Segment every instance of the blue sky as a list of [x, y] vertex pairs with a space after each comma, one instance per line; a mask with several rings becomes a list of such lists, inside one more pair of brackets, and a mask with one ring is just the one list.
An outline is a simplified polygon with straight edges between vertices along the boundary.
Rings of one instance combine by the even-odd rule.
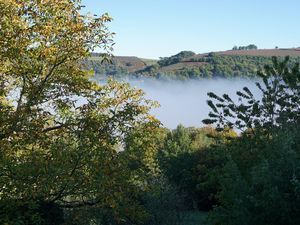
[[300, 47], [300, 0], [83, 0], [82, 2], [86, 7], [87, 11], [97, 14], [108, 12], [115, 20], [109, 24], [109, 29], [117, 34], [114, 39], [116, 43], [114, 54], [119, 55], [137, 56], [145, 58], [156, 58], [173, 55], [183, 50], [191, 50], [197, 53], [231, 49], [235, 45], [241, 45], [256, 44], [259, 48], [290, 47]]

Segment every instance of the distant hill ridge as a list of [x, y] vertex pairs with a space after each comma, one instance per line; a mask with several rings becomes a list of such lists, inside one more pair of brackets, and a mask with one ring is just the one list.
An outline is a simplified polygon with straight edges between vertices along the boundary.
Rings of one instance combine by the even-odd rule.
[[[231, 50], [218, 52], [214, 52], [218, 55], [239, 55], [258, 56], [265, 56], [270, 57], [274, 56], [283, 57], [285, 56], [298, 57], [300, 56], [300, 48], [281, 48], [279, 49], [265, 49], [247, 50]], [[201, 55], [202, 54], [198, 55], [201, 56]]]
[[267, 64], [271, 63], [271, 57], [274, 56], [281, 57], [290, 56], [292, 60], [300, 62], [300, 48], [278, 48], [274, 49], [261, 49], [239, 50], [233, 50], [196, 54], [190, 51], [183, 51], [173, 56], [160, 58], [160, 60], [149, 59], [145, 59], [134, 56], [114, 56], [111, 63], [101, 63], [101, 54], [97, 53], [93, 53], [92, 56], [84, 61], [85, 64], [88, 69], [93, 69], [97, 76], [107, 76], [122, 77], [126, 76], [159, 78], [170, 79], [179, 79], [183, 80], [188, 79], [194, 79], [218, 77], [252, 77], [256, 75], [257, 69]]

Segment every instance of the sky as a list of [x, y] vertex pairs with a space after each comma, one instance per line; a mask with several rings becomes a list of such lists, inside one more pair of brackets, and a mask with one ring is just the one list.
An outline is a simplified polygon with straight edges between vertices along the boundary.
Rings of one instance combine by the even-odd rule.
[[183, 50], [190, 50], [197, 53], [201, 53], [226, 50], [231, 49], [234, 45], [241, 46], [250, 44], [254, 44], [261, 48], [275, 48], [277, 45], [279, 48], [300, 47], [300, 28], [299, 30], [300, 18], [299, 12], [300, 6], [300, 0], [82, 0], [82, 4], [86, 6], [85, 10], [98, 15], [106, 12], [113, 17], [114, 21], [107, 25], [111, 31], [116, 33], [114, 39], [115, 45], [113, 54], [121, 56], [137, 56], [143, 58], [149, 58], [156, 59], [173, 55]]

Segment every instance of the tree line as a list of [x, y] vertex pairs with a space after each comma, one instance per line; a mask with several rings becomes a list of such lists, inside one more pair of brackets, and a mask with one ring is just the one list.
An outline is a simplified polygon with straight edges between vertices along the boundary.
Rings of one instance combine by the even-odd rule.
[[235, 46], [231, 49], [234, 50], [257, 50], [258, 48], [256, 45], [252, 44], [251, 44], [247, 46], [241, 46], [237, 47], [239, 46]]
[[[257, 70], [263, 69], [264, 65], [272, 65], [272, 58], [264, 56], [231, 55], [217, 55], [213, 53], [207, 55], [199, 58], [193, 56], [186, 58], [179, 57], [188, 54], [195, 54], [191, 52], [183, 52], [182, 54], [178, 54], [174, 56], [164, 58], [158, 61], [157, 64], [150, 65], [143, 69], [135, 72], [130, 72], [116, 61], [111, 64], [101, 64], [100, 60], [86, 59], [83, 61], [86, 68], [94, 70], [95, 74], [95, 79], [97, 79], [109, 76], [117, 79], [128, 78], [138, 78], [142, 79], [145, 78], [169, 80], [188, 80], [193, 79], [197, 80], [201, 79], [224, 78], [257, 78]], [[174, 65], [179, 62], [184, 62], [180, 68], [176, 68], [165, 71], [163, 67]], [[292, 57], [289, 63], [292, 64], [299, 61], [299, 57]], [[189, 63], [201, 63], [201, 65], [189, 65]], [[284, 57], [278, 57], [283, 61]]]

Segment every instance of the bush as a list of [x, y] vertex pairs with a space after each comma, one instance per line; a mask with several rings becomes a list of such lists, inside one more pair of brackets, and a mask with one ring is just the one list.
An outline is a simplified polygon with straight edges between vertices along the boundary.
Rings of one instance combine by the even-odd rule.
[[300, 74], [298, 62], [290, 68], [288, 57], [282, 62], [273, 57], [273, 66], [266, 66], [264, 71], [258, 73], [264, 82], [256, 84], [262, 92], [262, 100], [254, 99], [252, 92], [247, 87], [237, 93], [241, 100], [238, 104], [234, 103], [229, 96], [225, 94], [221, 97], [209, 92], [209, 95], [215, 101], [209, 100], [208, 104], [212, 109], [209, 119], [203, 121], [207, 123], [216, 123], [219, 130], [235, 127], [243, 131], [241, 135], [230, 143], [223, 146], [227, 153], [228, 161], [223, 168], [220, 179], [221, 189], [217, 195], [219, 204], [211, 214], [210, 224], [247, 225], [257, 224], [262, 225], [268, 224], [279, 225], [300, 224], [300, 191], [299, 187], [300, 171], [300, 113], [299, 109], [300, 99]]
[[[237, 164], [241, 163], [234, 159], [227, 164], [223, 170], [224, 174], [221, 179], [222, 189], [218, 196], [221, 205], [212, 212], [210, 219], [211, 224], [224, 224], [237, 225], [241, 224], [248, 225], [256, 224], [261, 225], [269, 224], [276, 225], [285, 225], [300, 224], [300, 146], [300, 137], [298, 129], [289, 128], [273, 134], [273, 138], [269, 141], [260, 157], [245, 170]], [[251, 147], [247, 143], [239, 149], [241, 155], [245, 151], [251, 151]], [[254, 146], [258, 143], [252, 142]]]

